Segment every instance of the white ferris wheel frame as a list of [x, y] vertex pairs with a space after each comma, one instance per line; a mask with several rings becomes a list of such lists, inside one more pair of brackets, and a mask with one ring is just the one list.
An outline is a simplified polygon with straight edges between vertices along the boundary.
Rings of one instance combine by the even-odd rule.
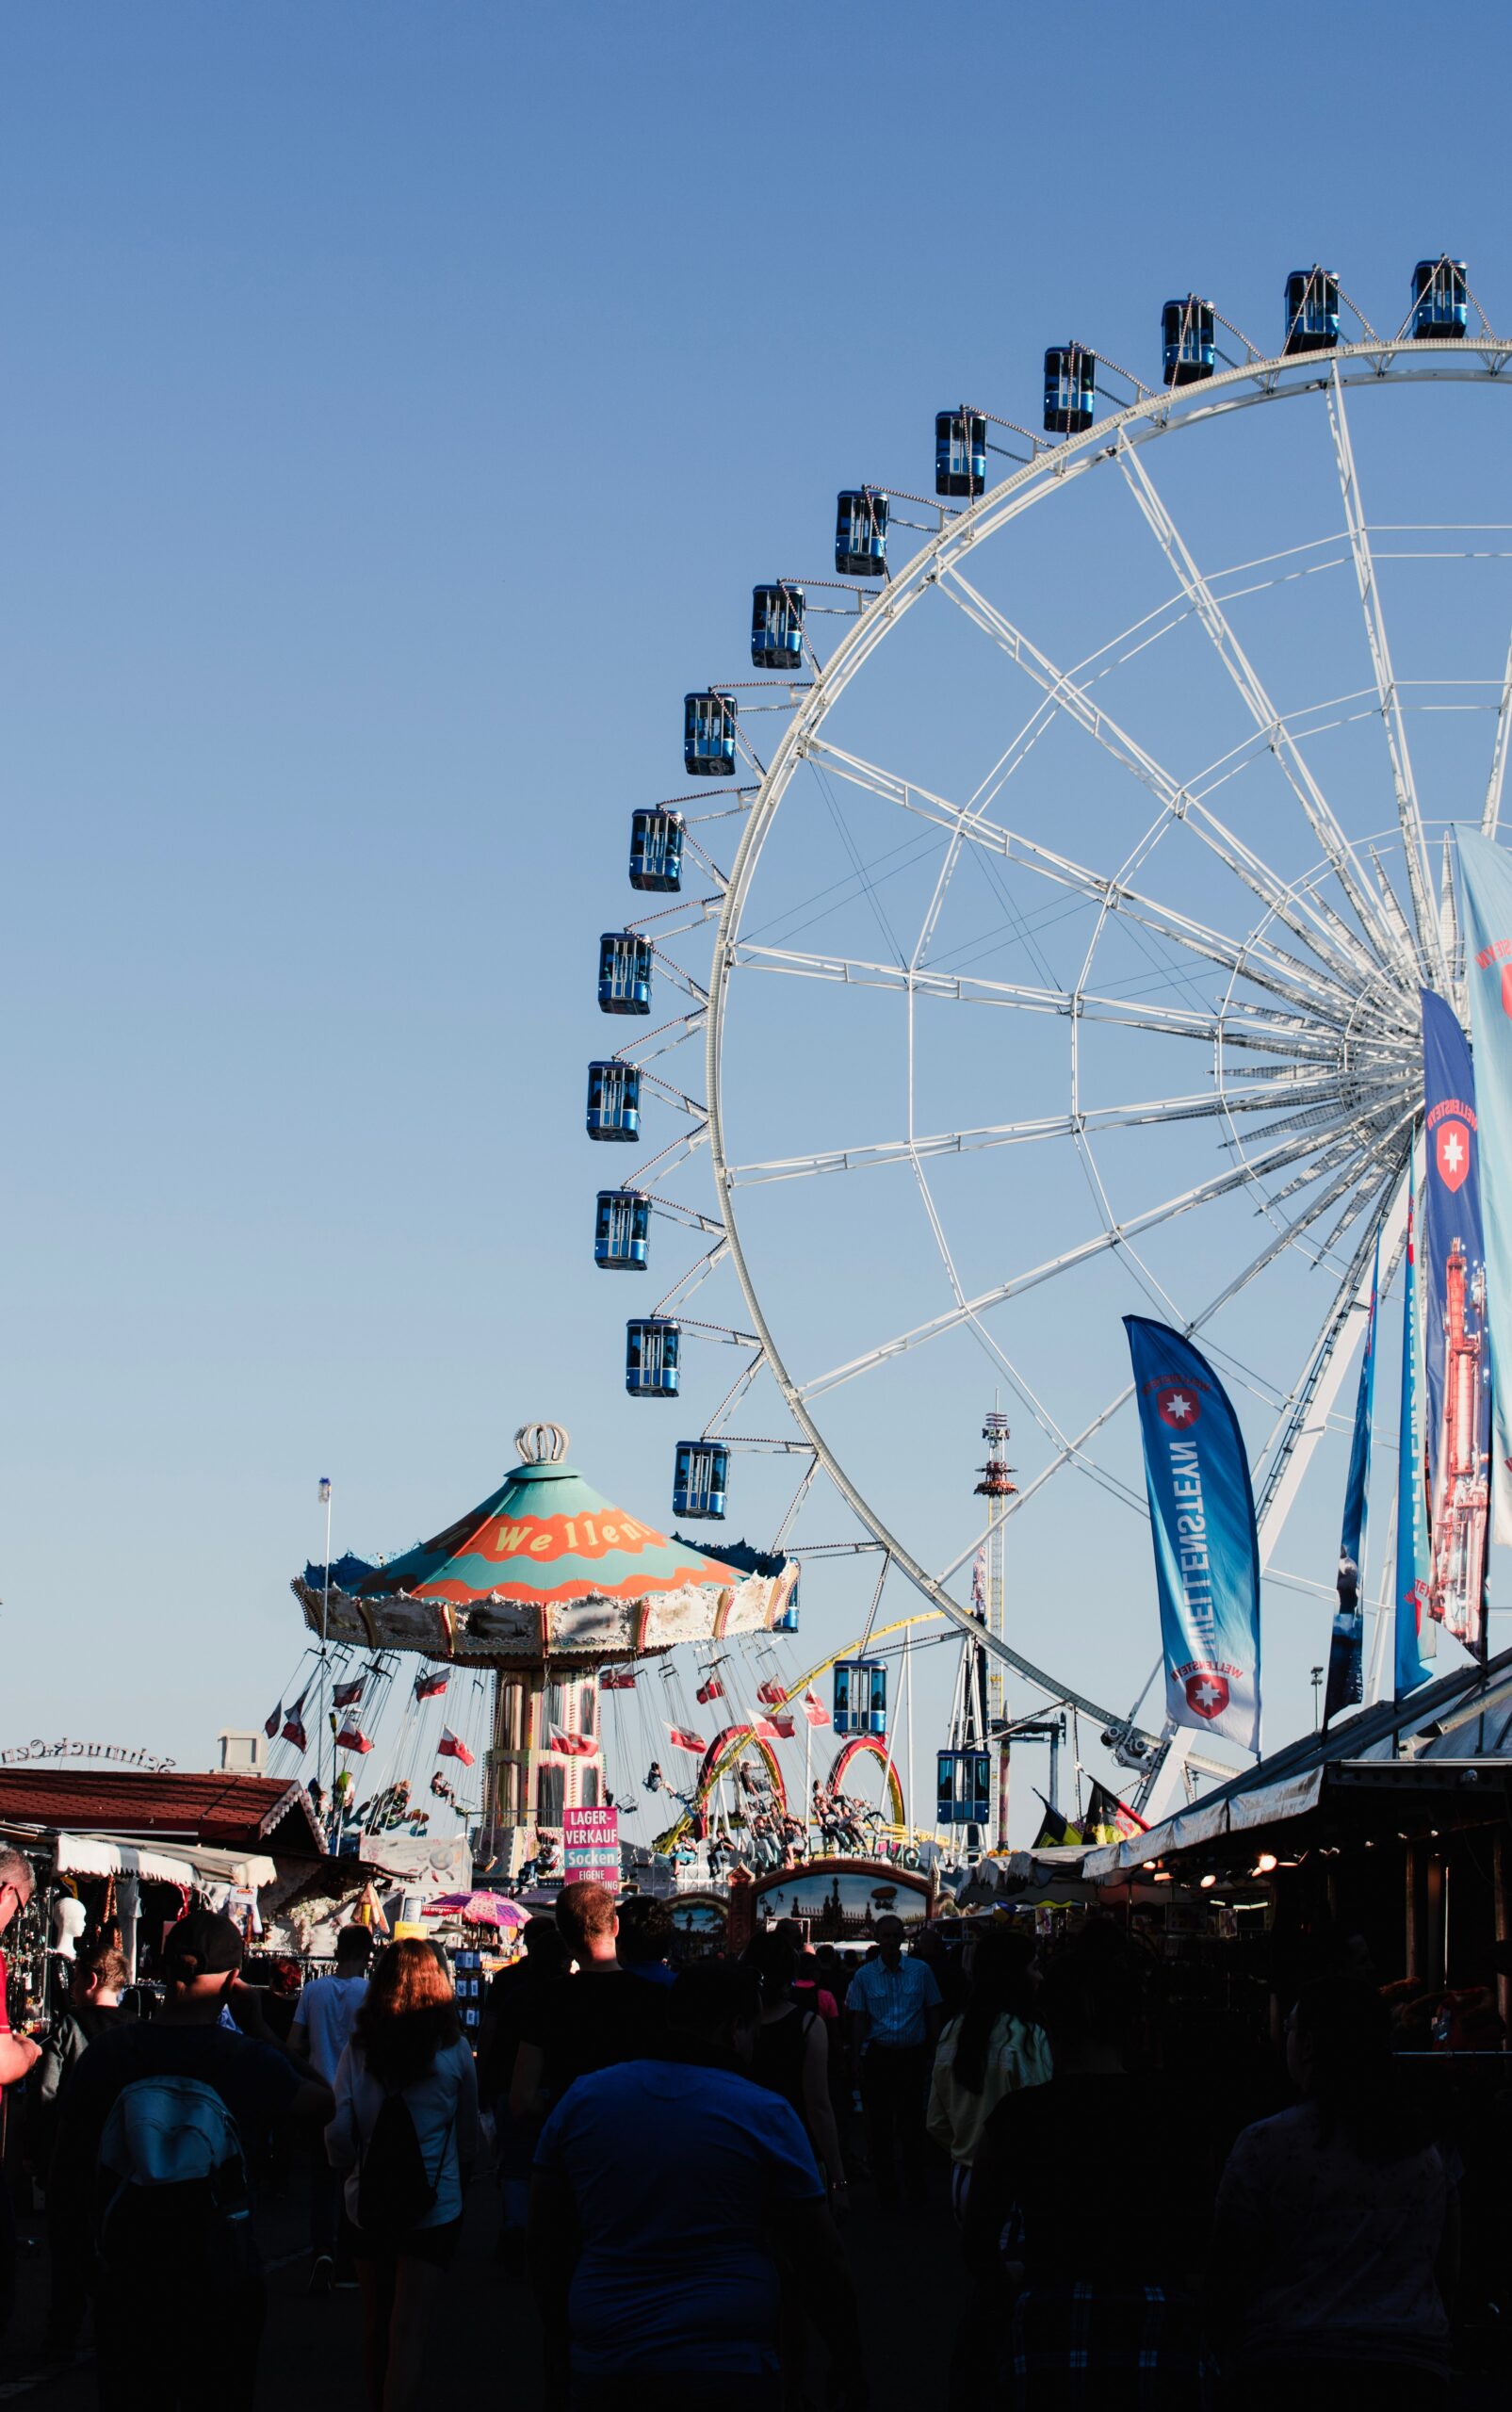
[[[1213, 1022], [1216, 1035], [1237, 979], [1259, 977], [1299, 1019], [1312, 1001], [1288, 992], [1286, 971], [1266, 962], [1264, 932], [1278, 921], [1341, 972], [1375, 980], [1385, 960], [1414, 958], [1426, 984], [1453, 988], [1453, 936], [1434, 905], [1424, 834], [1349, 437], [1344, 390], [1387, 383], [1497, 383], [1512, 364], [1512, 344], [1486, 335], [1452, 340], [1374, 340], [1299, 356], [1255, 360], [1205, 381], [1148, 396], [1057, 444], [954, 515], [874, 596], [805, 693], [758, 783], [720, 904], [706, 1013], [706, 1138], [721, 1206], [722, 1246], [735, 1268], [761, 1357], [815, 1460], [891, 1563], [945, 1617], [1046, 1693], [1129, 1734], [1133, 1721], [1067, 1687], [960, 1606], [945, 1587], [979, 1546], [977, 1539], [937, 1576], [920, 1563], [848, 1475], [808, 1404], [821, 1390], [1070, 1264], [1093, 1249], [1132, 1240], [1148, 1216], [1115, 1224], [1104, 1196], [1105, 1233], [806, 1387], [790, 1376], [746, 1256], [734, 1199], [740, 1170], [726, 1154], [723, 1051], [731, 979], [741, 959], [740, 922], [765, 845], [794, 772], [809, 758], [955, 831], [956, 844], [980, 815], [823, 743], [821, 725], [855, 675], [931, 586], [940, 585], [1040, 687], [1051, 710], [1065, 710], [1153, 793], [1166, 814], [1190, 819], [1258, 899], [1262, 919], [1228, 958], [1229, 993]], [[1323, 797], [1284, 717], [1276, 710], [1138, 457], [1148, 441], [1260, 403], [1303, 396], [1325, 397], [1391, 776], [1414, 923], [1410, 928], [1383, 874], [1372, 878]], [[962, 577], [971, 548], [1097, 465], [1112, 461], [1123, 467], [1150, 528], [1320, 841], [1320, 871], [1291, 884], [1276, 876]], [[1266, 1565], [1342, 1380], [1369, 1293], [1371, 1255], [1378, 1230], [1391, 1251], [1405, 1223], [1411, 1118], [1366, 1211], [1367, 1227], [1260, 1458], [1269, 1468], [1260, 1508], [1261, 1563]], [[793, 957], [822, 975], [925, 991], [997, 990], [1002, 1001], [1071, 1014], [1073, 1057], [1083, 994], [927, 973], [911, 967]], [[1117, 908], [1180, 921], [1119, 879], [1095, 877], [1003, 830], [999, 850], [1007, 859], [1040, 860], [1100, 904], [1097, 926]], [[1508, 651], [1482, 827], [1495, 832], [1512, 725], [1512, 647]], [[1024, 1488], [1018, 1506], [1079, 1453], [1131, 1393], [1124, 1390]], [[1272, 1168], [1240, 1157], [1232, 1170], [1154, 1211], [1162, 1218]], [[1309, 1217], [1291, 1225], [1198, 1320], [1298, 1240]], [[1333, 874], [1356, 912], [1358, 930], [1310, 894], [1318, 875]], [[994, 1142], [990, 1132], [900, 1142], [896, 1152], [918, 1163], [919, 1150]], [[1142, 1004], [1136, 1019], [1171, 1026], [1193, 1018]], [[1349, 1182], [1326, 1181], [1324, 1204], [1338, 1204]]]

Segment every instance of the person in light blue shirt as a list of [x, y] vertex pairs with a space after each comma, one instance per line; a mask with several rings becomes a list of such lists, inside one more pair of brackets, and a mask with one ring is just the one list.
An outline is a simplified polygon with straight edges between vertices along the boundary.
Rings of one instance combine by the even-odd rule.
[[911, 2208], [921, 2204], [924, 2192], [926, 2086], [943, 2015], [942, 1997], [934, 1973], [923, 1960], [903, 1957], [904, 1926], [895, 1915], [877, 1922], [878, 1958], [865, 1963], [853, 1980], [846, 2000], [852, 2025], [853, 2050], [866, 2119], [872, 2184], [879, 2208], [898, 2207], [900, 2164], [904, 2196]]

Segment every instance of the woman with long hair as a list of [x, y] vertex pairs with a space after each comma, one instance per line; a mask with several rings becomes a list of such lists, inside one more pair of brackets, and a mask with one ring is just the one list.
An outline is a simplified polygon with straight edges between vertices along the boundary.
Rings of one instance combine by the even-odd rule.
[[443, 2271], [450, 2264], [460, 2232], [464, 2191], [480, 2147], [475, 2067], [455, 2010], [451, 1981], [441, 1958], [428, 1942], [403, 1939], [389, 1946], [377, 1962], [335, 2078], [336, 2114], [325, 2132], [329, 2159], [346, 2175], [346, 2207], [353, 2230], [365, 2307], [365, 2357], [371, 2412], [410, 2412], [418, 2401], [426, 2320]]
[[1222, 2176], [1212, 2236], [1210, 2291], [1235, 2340], [1239, 2404], [1369, 2402], [1374, 2412], [1443, 2404], [1447, 2399], [1450, 2339], [1447, 2302], [1457, 2266], [1457, 2211], [1451, 2175], [1428, 2130], [1402, 2099], [1392, 2057], [1390, 2017], [1377, 1991], [1357, 1978], [1334, 1975], [1303, 1988], [1287, 2023], [1288, 2071], [1302, 2098], [1295, 2106], [1240, 2133]]
[[742, 1965], [756, 1976], [760, 1989], [760, 2015], [749, 2074], [760, 2084], [786, 2097], [802, 2121], [823, 2174], [834, 2209], [843, 2208], [835, 2198], [845, 2191], [844, 2168], [829, 2087], [827, 2023], [818, 2010], [794, 1997], [793, 1986], [799, 1964], [789, 1936], [775, 1928], [756, 1933], [742, 1957]]
[[1035, 1947], [1028, 1935], [1006, 1931], [986, 1933], [976, 1944], [966, 2007], [942, 2031], [933, 2069], [927, 2124], [930, 2134], [951, 2157], [952, 2199], [958, 2219], [963, 2215], [971, 2169], [986, 2120], [1005, 2094], [1046, 2082], [1053, 2073], [1045, 2033], [1033, 2015], [1030, 1971]]

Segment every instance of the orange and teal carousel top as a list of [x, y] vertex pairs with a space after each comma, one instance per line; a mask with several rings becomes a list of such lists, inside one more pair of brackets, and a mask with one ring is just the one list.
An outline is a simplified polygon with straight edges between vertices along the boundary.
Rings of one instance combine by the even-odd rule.
[[310, 1564], [293, 1585], [311, 1628], [337, 1641], [483, 1665], [573, 1656], [600, 1663], [771, 1627], [781, 1618], [798, 1575], [796, 1564], [783, 1560], [773, 1572], [743, 1573], [617, 1508], [564, 1461], [567, 1437], [559, 1426], [533, 1425], [515, 1436], [524, 1459], [488, 1499], [428, 1541], [382, 1565], [346, 1556], [327, 1569]]

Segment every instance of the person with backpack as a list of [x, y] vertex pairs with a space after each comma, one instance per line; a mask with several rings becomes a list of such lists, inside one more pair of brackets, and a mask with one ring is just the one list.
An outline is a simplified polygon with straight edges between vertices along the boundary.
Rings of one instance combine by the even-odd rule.
[[408, 2412], [419, 2402], [426, 2322], [443, 2273], [452, 2261], [461, 2227], [464, 2192], [481, 2146], [475, 2063], [458, 2020], [450, 1980], [429, 1942], [408, 1938], [389, 1945], [377, 1963], [337, 2072], [335, 2115], [325, 2132], [330, 2163], [346, 2174], [346, 2208], [352, 2228], [365, 2309], [365, 2359], [371, 2412]]
[[171, 2294], [173, 2350], [159, 2356], [103, 2351], [98, 2358], [102, 2404], [111, 2412], [178, 2412], [201, 2402], [206, 2370], [214, 2370], [219, 2412], [252, 2412], [265, 2306], [262, 2272], [253, 2231], [253, 2179], [274, 2127], [284, 2119], [329, 2114], [331, 2094], [317, 2079], [301, 2080], [282, 2051], [220, 2024], [220, 2015], [242, 1962], [242, 1938], [228, 1917], [196, 1909], [170, 1930], [161, 1954], [167, 1997], [154, 2021], [115, 2027], [88, 2045], [60, 2097], [57, 2134], [50, 2168], [49, 2214], [73, 2245], [86, 2250], [92, 2233], [98, 2332], [102, 2339], [133, 2337], [146, 2303]]

